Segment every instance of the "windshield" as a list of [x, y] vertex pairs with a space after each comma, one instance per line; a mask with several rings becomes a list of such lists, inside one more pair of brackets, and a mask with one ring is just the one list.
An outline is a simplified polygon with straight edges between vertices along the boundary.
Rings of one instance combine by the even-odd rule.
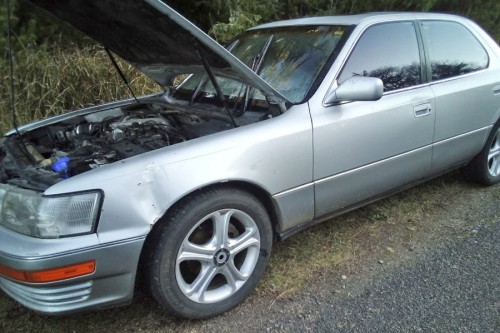
[[[294, 103], [302, 102], [311, 88], [316, 78], [325, 65], [347, 29], [347, 26], [295, 26], [267, 29], [246, 31], [229, 44], [228, 49], [238, 58], [290, 101]], [[229, 78], [217, 77], [217, 81], [230, 104], [241, 104], [245, 110], [248, 105], [262, 105], [265, 99], [261, 92]], [[215, 98], [216, 91], [211, 82], [202, 75], [198, 74], [192, 76], [179, 87], [179, 95], [190, 93], [192, 100], [201, 100]]]

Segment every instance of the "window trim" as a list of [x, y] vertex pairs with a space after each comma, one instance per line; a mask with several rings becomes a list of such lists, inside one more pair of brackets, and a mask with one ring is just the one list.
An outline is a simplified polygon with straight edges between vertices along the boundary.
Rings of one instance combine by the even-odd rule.
[[421, 20], [415, 20], [414, 23], [416, 31], [417, 36], [417, 40], [420, 54], [422, 70], [421, 74], [423, 83], [427, 83], [431, 82], [432, 72], [431, 73], [430, 58], [423, 37], [422, 29], [421, 24]]
[[339, 103], [326, 103], [325, 101], [331, 92], [339, 86], [338, 79], [345, 67], [359, 41], [368, 29], [378, 25], [409, 22], [413, 24], [417, 41], [417, 45], [419, 56], [421, 71], [421, 79], [419, 84], [389, 91], [384, 91], [383, 96], [399, 92], [401, 92], [423, 87], [428, 85], [429, 83], [426, 76], [424, 76], [422, 72], [426, 72], [426, 67], [427, 65], [423, 56], [425, 53], [422, 37], [421, 38], [419, 28], [417, 27], [419, 20], [405, 18], [407, 19], [387, 20], [388, 21], [375, 22], [366, 26], [355, 38], [347, 52], [347, 56], [343, 58], [338, 70], [334, 77], [334, 78], [323, 99], [322, 103], [323, 107], [328, 107], [340, 104], [352, 103], [350, 101], [346, 101]]
[[[351, 103], [347, 101], [340, 103], [325, 103], [326, 98], [332, 91], [338, 87], [338, 78], [342, 72], [353, 51], [360, 39], [368, 29], [374, 26], [388, 23], [413, 22], [416, 34], [420, 57], [420, 61], [423, 72], [422, 83], [418, 85], [403, 88], [390, 91], [384, 91], [383, 96], [392, 94], [421, 88], [439, 83], [451, 81], [479, 74], [489, 69], [491, 65], [491, 56], [484, 44], [473, 29], [469, 28], [466, 24], [452, 19], [431, 19], [420, 18], [416, 19], [403, 19], [375, 22], [366, 26], [355, 38], [347, 51], [347, 55], [341, 62], [332, 82], [324, 95], [322, 104], [325, 108], [340, 104]], [[429, 47], [423, 38], [422, 23], [430, 21], [439, 22], [445, 22], [458, 24], [470, 32], [486, 53], [488, 60], [485, 68], [475, 71], [451, 77], [432, 81], [432, 71], [429, 54]]]
[[[428, 80], [427, 82], [431, 85], [442, 82], [445, 82], [461, 78], [470, 76], [473, 74], [480, 73], [490, 68], [491, 62], [491, 58], [489, 53], [481, 41], [472, 30], [465, 25], [460, 22], [454, 20], [438, 19], [418, 19], [418, 24], [419, 32], [422, 40], [424, 51], [426, 57], [427, 69]], [[486, 54], [487, 58], [487, 62], [485, 67], [478, 70], [462, 74], [440, 79], [436, 80], [432, 80], [432, 66], [429, 49], [430, 47], [426, 42], [423, 35], [423, 22], [432, 22], [449, 23], [456, 24], [462, 27], [471, 34]]]
[[339, 42], [333, 51], [316, 77], [316, 79], [312, 82], [310, 87], [304, 98], [301, 102], [295, 104], [301, 104], [306, 102], [310, 100], [312, 96], [316, 93], [319, 87], [324, 80], [334, 63], [338, 58], [338, 56], [347, 42], [350, 37], [355, 29], [356, 25], [346, 25], [346, 29], [344, 33]]
[[[325, 108], [341, 104], [351, 103], [353, 102], [346, 101], [339, 103], [326, 103], [325, 101], [326, 99], [334, 89], [337, 89], [339, 85], [338, 80], [339, 76], [342, 72], [354, 49], [365, 32], [372, 27], [377, 25], [390, 23], [409, 22], [413, 22], [414, 29], [417, 29], [416, 24], [419, 20], [404, 18], [405, 19], [389, 20], [378, 22], [376, 22], [369, 24], [363, 28], [360, 33], [355, 36], [353, 41], [349, 47], [349, 50], [347, 50], [347, 56], [343, 58], [335, 75], [332, 82], [326, 92], [321, 103], [323, 106]], [[388, 94], [392, 94], [396, 92], [404, 91], [422, 87], [423, 86], [428, 85], [428, 82], [422, 80], [422, 83], [418, 85], [389, 91], [384, 91], [382, 97]], [[348, 37], [345, 41], [343, 47], [348, 42], [349, 38], [353, 36], [353, 33], [357, 26], [353, 25]], [[418, 45], [420, 55], [423, 50], [423, 45]], [[417, 41], [418, 41], [420, 30], [416, 30], [415, 33], [417, 36]], [[335, 64], [333, 60], [328, 70], [330, 70], [332, 65]], [[338, 60], [338, 54], [337, 54], [334, 60]], [[422, 67], [422, 58], [420, 58], [420, 64]], [[342, 50], [342, 48], [339, 48], [339, 54]], [[324, 78], [326, 77], [326, 73]]]

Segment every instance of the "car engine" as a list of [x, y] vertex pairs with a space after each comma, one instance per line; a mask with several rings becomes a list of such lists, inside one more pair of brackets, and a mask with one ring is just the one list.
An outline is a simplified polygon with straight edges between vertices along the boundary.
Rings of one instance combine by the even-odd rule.
[[0, 142], [0, 182], [14, 184], [21, 187], [38, 190], [43, 190], [62, 180], [117, 161], [184, 141], [230, 128], [229, 122], [219, 119], [209, 119], [192, 112], [188, 113], [180, 109], [171, 109], [152, 104], [137, 104], [126, 107], [111, 109], [72, 118], [21, 134], [4, 137]]

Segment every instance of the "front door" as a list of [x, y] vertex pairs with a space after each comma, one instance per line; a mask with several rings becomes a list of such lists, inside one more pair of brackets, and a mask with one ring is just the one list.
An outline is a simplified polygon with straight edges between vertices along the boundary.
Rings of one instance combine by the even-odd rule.
[[425, 177], [430, 172], [435, 119], [433, 91], [424, 83], [423, 76], [424, 71], [420, 63], [421, 51], [418, 45], [414, 22], [405, 21], [375, 25], [366, 29], [357, 42], [337, 79], [340, 84], [352, 75], [379, 77], [384, 83], [384, 95], [379, 101], [369, 102], [353, 102], [317, 107], [310, 105], [313, 124], [314, 153], [315, 211], [316, 219], [334, 212], [345, 210]]

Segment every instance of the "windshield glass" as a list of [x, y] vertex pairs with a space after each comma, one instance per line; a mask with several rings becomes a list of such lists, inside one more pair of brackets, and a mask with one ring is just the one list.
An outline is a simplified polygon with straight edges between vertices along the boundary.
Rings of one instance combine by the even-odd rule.
[[[347, 29], [347, 26], [297, 26], [247, 31], [237, 37], [227, 48], [244, 63], [253, 70], [291, 102], [298, 103], [303, 101], [318, 75], [325, 65]], [[257, 101], [265, 101], [265, 97], [258, 90], [247, 87], [241, 83], [231, 79], [218, 77], [217, 81], [226, 97], [231, 104], [243, 104], [245, 109], [248, 105], [261, 104]], [[216, 91], [211, 82], [199, 74], [192, 76], [179, 87], [183, 95], [190, 91], [194, 100], [215, 98]]]

